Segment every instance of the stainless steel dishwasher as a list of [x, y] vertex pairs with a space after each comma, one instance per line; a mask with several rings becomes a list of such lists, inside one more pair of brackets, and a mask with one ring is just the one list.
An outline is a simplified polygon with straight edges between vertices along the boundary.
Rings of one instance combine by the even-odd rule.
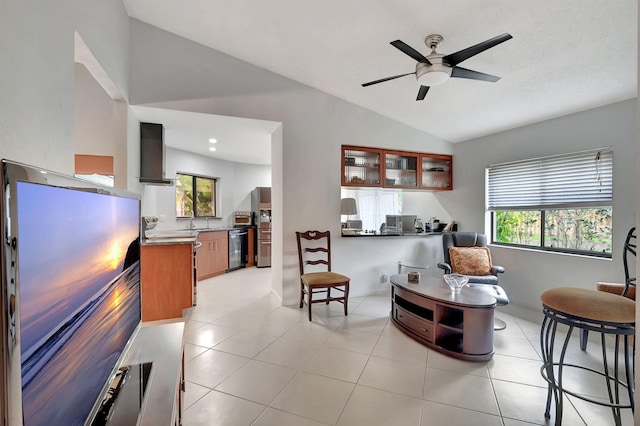
[[248, 254], [248, 231], [245, 229], [231, 229], [229, 232], [229, 266], [228, 271], [244, 268], [246, 266]]

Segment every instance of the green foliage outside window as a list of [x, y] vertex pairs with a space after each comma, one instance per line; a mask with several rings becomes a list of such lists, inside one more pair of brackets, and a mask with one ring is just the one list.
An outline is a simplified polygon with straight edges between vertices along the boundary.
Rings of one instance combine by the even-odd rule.
[[216, 217], [216, 212], [215, 193], [217, 180], [214, 178], [181, 174], [177, 174], [176, 187], [176, 217]]
[[609, 206], [602, 208], [563, 209], [536, 211], [494, 211], [495, 229], [494, 242], [524, 246], [544, 248], [554, 250], [581, 253], [585, 252], [611, 254], [612, 210]]

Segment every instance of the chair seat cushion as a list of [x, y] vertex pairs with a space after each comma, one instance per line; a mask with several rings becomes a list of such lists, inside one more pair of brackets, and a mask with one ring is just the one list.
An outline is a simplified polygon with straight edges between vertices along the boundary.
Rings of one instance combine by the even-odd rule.
[[541, 294], [540, 298], [543, 304], [556, 311], [586, 319], [590, 319], [598, 321], [614, 323], [635, 323], [635, 302], [624, 297], [600, 291], [588, 289], [562, 287], [547, 290]]
[[491, 260], [491, 255], [488, 247], [449, 247], [449, 255], [451, 262], [453, 273], [476, 276], [489, 275], [492, 273]]
[[[596, 286], [596, 290], [614, 294], [621, 295], [626, 285], [619, 283], [613, 283], [599, 282]], [[635, 301], [636, 290], [635, 286], [630, 286], [625, 297]]]
[[337, 284], [345, 284], [349, 282], [350, 278], [341, 274], [336, 273], [332, 272], [314, 272], [301, 275], [301, 281], [310, 286], [317, 286]]

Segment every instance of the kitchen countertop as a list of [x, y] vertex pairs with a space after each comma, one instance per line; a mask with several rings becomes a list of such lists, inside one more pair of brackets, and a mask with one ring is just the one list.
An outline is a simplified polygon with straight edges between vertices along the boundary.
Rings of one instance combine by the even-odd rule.
[[350, 233], [340, 235], [343, 237], [392, 237], [396, 236], [407, 237], [418, 237], [439, 236], [443, 234], [443, 232], [424, 232], [420, 233], [416, 232], [382, 232], [377, 231], [373, 233], [369, 232], [362, 232]]
[[198, 228], [188, 229], [183, 229], [157, 230], [147, 231], [149, 236], [142, 239], [141, 245], [155, 245], [178, 244], [192, 244], [196, 243], [197, 235], [202, 232], [226, 232], [237, 229], [244, 229], [250, 226], [237, 226], [235, 227]]
[[196, 235], [191, 237], [179, 237], [181, 238], [173, 237], [168, 237], [164, 238], [156, 237], [143, 239], [140, 244], [144, 246], [149, 245], [156, 245], [179, 244], [192, 244], [196, 243]]

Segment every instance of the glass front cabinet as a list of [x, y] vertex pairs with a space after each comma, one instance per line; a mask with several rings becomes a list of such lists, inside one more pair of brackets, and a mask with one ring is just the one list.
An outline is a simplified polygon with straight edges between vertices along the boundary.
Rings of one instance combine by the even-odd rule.
[[421, 170], [421, 189], [438, 190], [452, 190], [452, 157], [447, 155], [422, 154], [420, 158]]
[[446, 155], [422, 153], [342, 145], [342, 186], [369, 187], [379, 187], [405, 189], [436, 190], [452, 190], [452, 156]]
[[342, 186], [378, 187], [382, 186], [381, 179], [382, 174], [381, 165], [382, 150], [369, 148], [342, 146]]
[[401, 188], [417, 189], [418, 187], [418, 154], [395, 151], [385, 151], [384, 155], [385, 161], [385, 179], [384, 186], [392, 188], [396, 187]]

